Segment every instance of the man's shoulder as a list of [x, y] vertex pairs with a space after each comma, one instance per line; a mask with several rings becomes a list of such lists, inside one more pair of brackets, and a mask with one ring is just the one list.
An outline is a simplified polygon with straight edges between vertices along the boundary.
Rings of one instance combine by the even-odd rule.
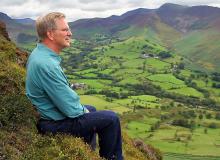
[[30, 67], [36, 70], [48, 70], [46, 71], [52, 70], [57, 67], [56, 63], [54, 63], [53, 59], [52, 59], [49, 57], [47, 57], [39, 55], [39, 53], [33, 52], [32, 52], [29, 58], [28, 65]]

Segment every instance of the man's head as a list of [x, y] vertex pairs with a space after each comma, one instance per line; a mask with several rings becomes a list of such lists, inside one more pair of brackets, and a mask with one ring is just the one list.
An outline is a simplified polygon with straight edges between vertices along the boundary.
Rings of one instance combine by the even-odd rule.
[[38, 35], [40, 42], [41, 42], [45, 43], [53, 48], [59, 52], [64, 48], [70, 46], [71, 38], [72, 34], [70, 30], [67, 22], [65, 19], [65, 15], [62, 13], [57, 12], [53, 12], [41, 17], [39, 17], [36, 21], [36, 27]]

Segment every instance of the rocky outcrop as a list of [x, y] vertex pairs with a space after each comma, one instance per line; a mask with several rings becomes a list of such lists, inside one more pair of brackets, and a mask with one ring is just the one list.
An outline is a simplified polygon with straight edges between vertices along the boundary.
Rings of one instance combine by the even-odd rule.
[[5, 23], [4, 23], [0, 21], [0, 35], [4, 35], [2, 36], [7, 39], [9, 42], [10, 40], [7, 30], [6, 32], [6, 27]]
[[25, 66], [27, 61], [28, 55], [28, 53], [20, 50], [21, 49], [16, 48], [16, 60], [18, 64], [18, 65], [23, 66]]
[[134, 139], [134, 143], [133, 141], [135, 147], [142, 151], [142, 152], [146, 154], [147, 158], [150, 160], [162, 160], [162, 156], [161, 152], [157, 149], [148, 144], [145, 144], [142, 140], [138, 139], [136, 139], [135, 141]]
[[[16, 57], [16, 62], [21, 66], [25, 66], [27, 60], [28, 54], [27, 52], [22, 51], [18, 48], [17, 47], [15, 51]], [[7, 40], [5, 41], [9, 41], [9, 43], [12, 43], [9, 37], [8, 33], [6, 29], [6, 25], [2, 22], [0, 20], [0, 35], [1, 35]]]

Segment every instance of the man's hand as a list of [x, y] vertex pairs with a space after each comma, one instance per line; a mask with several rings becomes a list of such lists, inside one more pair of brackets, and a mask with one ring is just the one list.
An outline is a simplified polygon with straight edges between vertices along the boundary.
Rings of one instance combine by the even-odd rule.
[[89, 110], [86, 108], [84, 108], [84, 113], [89, 113]]

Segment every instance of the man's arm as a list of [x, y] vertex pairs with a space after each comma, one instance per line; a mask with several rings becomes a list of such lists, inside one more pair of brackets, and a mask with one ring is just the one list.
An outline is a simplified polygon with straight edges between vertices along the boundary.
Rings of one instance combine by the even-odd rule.
[[41, 77], [40, 77], [43, 88], [47, 94], [54, 105], [66, 116], [72, 118], [76, 117], [84, 113], [84, 107], [80, 104], [80, 100], [79, 97], [76, 92], [72, 90], [69, 86], [64, 74], [59, 66], [50, 67], [50, 68], [45, 69], [41, 69], [40, 74], [41, 72]]

